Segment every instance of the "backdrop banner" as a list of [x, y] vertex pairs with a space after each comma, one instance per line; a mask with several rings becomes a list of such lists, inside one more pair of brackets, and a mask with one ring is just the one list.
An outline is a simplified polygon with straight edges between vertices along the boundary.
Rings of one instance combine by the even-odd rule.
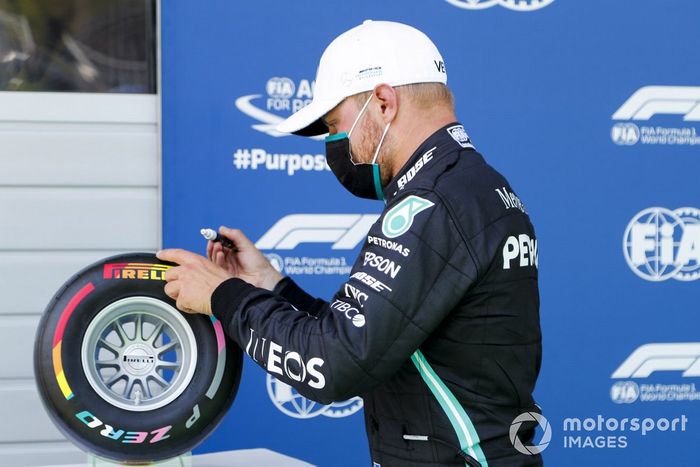
[[[541, 451], [548, 465], [689, 465], [700, 437], [700, 343], [698, 301], [700, 286], [700, 61], [697, 54], [700, 1], [684, 0], [664, 3], [648, 0], [447, 0], [394, 2], [367, 0], [349, 2], [265, 0], [252, 2], [167, 0], [162, 2], [163, 246], [205, 251], [199, 228], [225, 225], [241, 228], [278, 267], [313, 294], [328, 299], [347, 276], [367, 232], [383, 204], [352, 198], [326, 167], [323, 140], [278, 134], [274, 125], [312, 100], [316, 67], [323, 49], [335, 36], [369, 18], [404, 22], [425, 31], [442, 51], [460, 119], [479, 152], [508, 178], [536, 226], [539, 248], [543, 364], [535, 395], [544, 413], [532, 447], [514, 440], [517, 448]], [[292, 388], [276, 381], [247, 359], [238, 398], [222, 424], [196, 452], [264, 447], [323, 466], [358, 466], [370, 464], [360, 398], [326, 406], [304, 399]], [[530, 415], [515, 419], [513, 429]]]

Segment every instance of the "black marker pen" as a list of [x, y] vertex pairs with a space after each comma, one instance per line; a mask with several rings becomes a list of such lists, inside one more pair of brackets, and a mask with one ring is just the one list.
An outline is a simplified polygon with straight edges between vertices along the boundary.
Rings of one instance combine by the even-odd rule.
[[224, 247], [232, 250], [237, 251], [237, 249], [231, 240], [221, 235], [212, 229], [204, 228], [200, 230], [201, 235], [207, 240], [215, 242], [219, 242]]

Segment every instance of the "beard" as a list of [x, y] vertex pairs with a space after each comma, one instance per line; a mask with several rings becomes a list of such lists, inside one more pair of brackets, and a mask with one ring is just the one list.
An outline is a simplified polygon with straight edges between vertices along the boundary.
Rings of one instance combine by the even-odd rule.
[[[381, 139], [384, 128], [374, 121], [368, 119], [362, 123], [360, 129], [360, 139], [356, 144], [351, 141], [351, 151], [353, 162], [358, 163], [371, 163], [379, 143]], [[386, 187], [391, 180], [393, 171], [393, 158], [392, 156], [395, 145], [395, 141], [389, 130], [385, 137], [379, 152], [376, 162], [380, 168], [380, 177], [382, 186]], [[352, 134], [356, 134], [357, 130]]]

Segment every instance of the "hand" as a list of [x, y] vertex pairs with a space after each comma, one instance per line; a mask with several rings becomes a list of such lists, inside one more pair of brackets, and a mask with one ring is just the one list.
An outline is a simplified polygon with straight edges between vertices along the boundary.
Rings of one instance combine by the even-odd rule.
[[202, 256], [182, 249], [168, 249], [159, 251], [156, 255], [160, 260], [173, 262], [179, 265], [166, 271], [165, 278], [167, 282], [165, 286], [165, 293], [176, 301], [177, 308], [184, 312], [211, 315], [211, 296], [216, 288], [223, 282], [233, 276], [228, 271], [209, 261]]
[[207, 245], [207, 257], [214, 263], [224, 269], [234, 277], [237, 277], [257, 287], [263, 288], [271, 291], [282, 278], [281, 274], [273, 267], [267, 259], [240, 230], [223, 227], [219, 227], [219, 233], [233, 242], [237, 251], [225, 248], [218, 242], [209, 241]]

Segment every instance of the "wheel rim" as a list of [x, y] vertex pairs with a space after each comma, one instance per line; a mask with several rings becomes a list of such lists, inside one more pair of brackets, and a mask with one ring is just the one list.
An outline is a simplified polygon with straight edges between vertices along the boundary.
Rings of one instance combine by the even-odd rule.
[[178, 397], [188, 386], [193, 376], [197, 361], [197, 348], [193, 332], [181, 313], [166, 303], [150, 297], [128, 297], [115, 302], [102, 309], [90, 323], [83, 339], [81, 357], [84, 374], [92, 388], [101, 398], [114, 406], [131, 411], [143, 411], [154, 410], [168, 404]]

